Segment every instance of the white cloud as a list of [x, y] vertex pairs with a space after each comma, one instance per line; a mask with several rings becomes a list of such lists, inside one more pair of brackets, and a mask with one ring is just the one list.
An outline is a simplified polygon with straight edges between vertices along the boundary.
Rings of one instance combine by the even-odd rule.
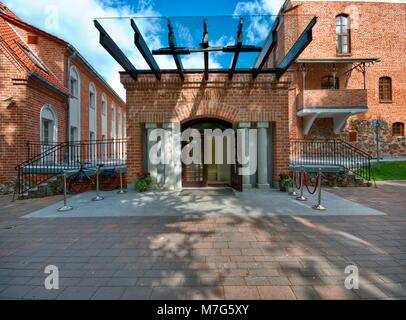
[[256, 0], [254, 1], [242, 2], [238, 2], [236, 6], [233, 14], [238, 15], [251, 16], [245, 18], [244, 24], [249, 25], [246, 28], [246, 35], [248, 39], [251, 43], [257, 44], [265, 39], [269, 32], [270, 26], [273, 22], [273, 18], [268, 15], [277, 15], [280, 9], [284, 2], [284, 0]]

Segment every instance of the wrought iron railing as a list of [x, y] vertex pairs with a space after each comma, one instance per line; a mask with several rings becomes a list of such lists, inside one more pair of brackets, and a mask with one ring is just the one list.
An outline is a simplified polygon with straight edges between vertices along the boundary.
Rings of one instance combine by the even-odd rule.
[[29, 190], [39, 185], [60, 174], [65, 170], [79, 170], [80, 166], [80, 162], [86, 162], [86, 166], [90, 168], [94, 168], [98, 165], [103, 164], [106, 168], [124, 166], [126, 162], [126, 139], [112, 139], [110, 140], [102, 140], [71, 142], [65, 142], [57, 144], [35, 143], [27, 144], [27, 154], [33, 155], [22, 163], [16, 166], [17, 175], [15, 193], [20, 196]]
[[303, 139], [291, 139], [290, 156], [290, 161], [292, 165], [301, 166], [301, 165], [308, 166], [337, 166], [343, 168], [368, 181], [371, 181], [371, 156], [367, 153], [340, 139], [313, 139], [309, 140]]

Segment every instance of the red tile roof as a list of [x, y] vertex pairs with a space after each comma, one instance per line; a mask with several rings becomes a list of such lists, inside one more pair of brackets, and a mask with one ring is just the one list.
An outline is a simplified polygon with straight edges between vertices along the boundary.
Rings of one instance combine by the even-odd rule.
[[[17, 25], [25, 29], [28, 29], [54, 39], [64, 45], [68, 46], [68, 43], [56, 37], [23, 22], [6, 7], [0, 2], [0, 25], [0, 39], [19, 62], [29, 73], [34, 73], [42, 79], [58, 89], [65, 94], [70, 94], [70, 92], [58, 78], [50, 72], [48, 72], [39, 67], [26, 53], [23, 49], [27, 50], [36, 58], [38, 58], [36, 54], [29, 49], [23, 42], [15, 29], [12, 25]], [[46, 67], [46, 66], [39, 58], [38, 60]]]

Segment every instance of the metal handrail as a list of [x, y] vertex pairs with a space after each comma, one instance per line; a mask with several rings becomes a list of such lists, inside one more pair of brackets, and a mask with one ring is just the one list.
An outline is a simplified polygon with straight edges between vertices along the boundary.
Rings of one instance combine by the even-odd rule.
[[[90, 167], [95, 167], [99, 164], [104, 164], [110, 167], [120, 167], [125, 164], [127, 155], [126, 146], [126, 139], [111, 139], [107, 140], [90, 140], [86, 141], [64, 142], [56, 144], [42, 144], [47, 148], [42, 152], [32, 156], [15, 167], [17, 171], [17, 179], [16, 183], [15, 194], [21, 195], [33, 188], [58, 175], [64, 170], [72, 170], [77, 169], [79, 161], [88, 161]], [[38, 144], [37, 142], [27, 144], [27, 146]]]
[[291, 139], [291, 157], [295, 164], [296, 165], [325, 165], [338, 166], [343, 168], [366, 180], [371, 181], [371, 164], [370, 164], [372, 157], [367, 153], [340, 139]]

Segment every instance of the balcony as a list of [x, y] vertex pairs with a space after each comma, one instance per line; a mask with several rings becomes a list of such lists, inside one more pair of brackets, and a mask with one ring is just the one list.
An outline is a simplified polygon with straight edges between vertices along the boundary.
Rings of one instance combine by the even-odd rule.
[[297, 97], [297, 115], [304, 118], [304, 124], [303, 128], [304, 134], [308, 133], [312, 125], [317, 118], [333, 118], [334, 126], [334, 132], [339, 133], [349, 116], [368, 111], [367, 89], [339, 89], [335, 90], [317, 89], [314, 90], [304, 90], [299, 93]]

